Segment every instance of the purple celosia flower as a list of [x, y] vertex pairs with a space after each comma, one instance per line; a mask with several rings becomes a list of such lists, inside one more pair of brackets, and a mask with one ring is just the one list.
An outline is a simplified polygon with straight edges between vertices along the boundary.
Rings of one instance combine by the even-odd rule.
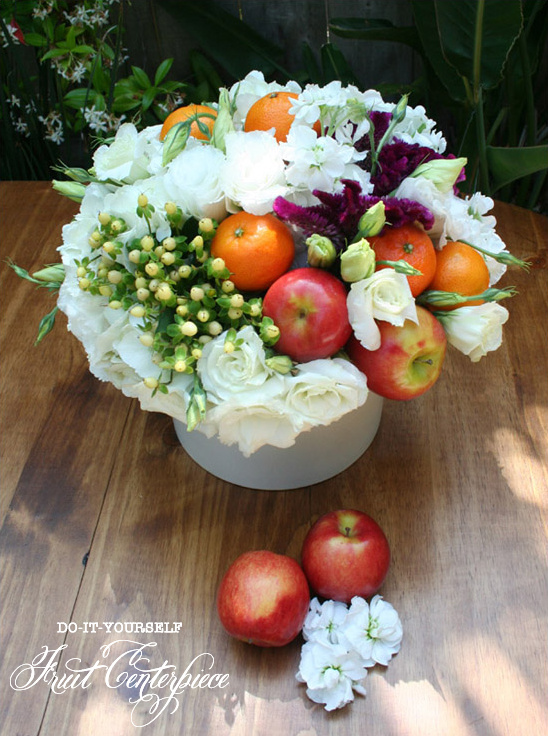
[[306, 207], [289, 202], [282, 197], [278, 197], [274, 202], [273, 209], [280, 219], [302, 229], [306, 238], [315, 233], [329, 238], [338, 250], [343, 249], [347, 242], [352, 241], [358, 230], [359, 220], [368, 209], [382, 199], [385, 205], [386, 222], [395, 228], [409, 222], [419, 221], [427, 230], [434, 226], [433, 214], [426, 208], [413, 200], [364, 195], [358, 182], [350, 180], [343, 180], [344, 190], [338, 193], [329, 193], [316, 190], [312, 193], [320, 200], [320, 204]]

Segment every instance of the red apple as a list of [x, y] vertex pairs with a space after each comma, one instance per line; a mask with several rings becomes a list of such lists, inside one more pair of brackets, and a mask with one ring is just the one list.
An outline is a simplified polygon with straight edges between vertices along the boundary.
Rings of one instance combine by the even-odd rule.
[[299, 564], [290, 557], [262, 550], [243, 553], [232, 563], [222, 579], [217, 596], [217, 609], [222, 625], [229, 634], [239, 639], [264, 647], [282, 646], [293, 640], [301, 630], [308, 611], [310, 596], [308, 582]]
[[379, 525], [369, 516], [358, 510], [339, 510], [325, 514], [317, 520], [308, 533], [304, 541], [302, 551], [302, 566], [311, 588], [321, 597], [348, 603], [355, 596], [366, 598], [373, 595], [381, 586], [389, 569], [390, 559], [390, 548], [385, 535]]
[[318, 268], [306, 267], [289, 271], [275, 281], [268, 290], [263, 301], [263, 314], [271, 318], [280, 330], [280, 337], [275, 347], [278, 352], [288, 355], [295, 361], [306, 362], [317, 359], [330, 357], [344, 346], [351, 334], [346, 304], [347, 290], [341, 281], [330, 273]]
[[369, 389], [385, 398], [407, 400], [417, 397], [433, 386], [440, 375], [445, 355], [447, 342], [445, 333], [441, 324], [427, 309], [417, 306], [418, 324], [407, 319], [402, 327], [397, 327], [385, 321], [377, 321], [381, 336], [381, 345], [377, 350], [371, 351], [364, 348], [353, 335], [345, 348], [351, 360], [366, 376]]

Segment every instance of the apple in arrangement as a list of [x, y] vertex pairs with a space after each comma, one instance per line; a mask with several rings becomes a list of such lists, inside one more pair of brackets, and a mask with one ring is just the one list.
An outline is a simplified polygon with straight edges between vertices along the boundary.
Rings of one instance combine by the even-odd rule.
[[308, 583], [303, 571], [297, 562], [290, 557], [265, 550], [244, 552], [232, 563], [223, 577], [217, 595], [217, 609], [220, 620], [227, 633], [238, 639], [263, 647], [280, 647], [292, 641], [300, 632], [308, 612], [310, 596]]
[[366, 375], [369, 389], [387, 399], [408, 400], [419, 396], [433, 386], [441, 372], [446, 350], [447, 340], [442, 324], [427, 310], [417, 305], [418, 324], [407, 319], [401, 328], [384, 321], [377, 322], [381, 335], [381, 346], [373, 351], [365, 349], [353, 335], [347, 343], [346, 350], [352, 362]]
[[263, 315], [271, 318], [280, 330], [280, 337], [275, 347], [278, 352], [288, 355], [297, 362], [305, 362], [332, 356], [345, 345], [352, 331], [348, 318], [346, 302], [347, 290], [341, 281], [329, 272], [318, 268], [305, 267], [295, 269], [286, 273], [275, 281], [266, 292], [263, 301]]
[[348, 603], [355, 596], [370, 597], [380, 588], [387, 574], [390, 563], [390, 549], [386, 536], [381, 528], [373, 519], [363, 512], [355, 509], [344, 509], [330, 512], [320, 517], [311, 528], [304, 540], [301, 560], [303, 569], [311, 588], [321, 597]]

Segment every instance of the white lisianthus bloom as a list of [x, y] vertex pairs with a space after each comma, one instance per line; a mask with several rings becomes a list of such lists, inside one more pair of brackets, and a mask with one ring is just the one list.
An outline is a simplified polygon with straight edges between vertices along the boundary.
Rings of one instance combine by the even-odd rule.
[[270, 399], [281, 394], [283, 387], [283, 379], [281, 375], [268, 367], [263, 342], [252, 326], [248, 325], [237, 332], [237, 340], [243, 342], [231, 352], [224, 352], [226, 331], [206, 344], [197, 363], [197, 370], [209, 400], [213, 403], [218, 404], [238, 397], [238, 403], [250, 405], [256, 403], [268, 405]]
[[344, 603], [336, 601], [328, 600], [321, 604], [316, 597], [310, 601], [309, 610], [303, 625], [302, 633], [305, 640], [322, 641], [333, 644], [347, 643], [342, 638], [341, 632], [347, 613], [347, 607]]
[[357, 152], [352, 145], [341, 144], [331, 137], [322, 136], [318, 137], [313, 129], [302, 126], [297, 126], [292, 128], [287, 138], [287, 142], [280, 144], [284, 160], [287, 162], [286, 175], [287, 182], [292, 186], [300, 189], [332, 191], [341, 178], [351, 176], [348, 166], [365, 155]]
[[251, 214], [262, 215], [271, 212], [274, 200], [279, 196], [284, 196], [287, 192], [283, 159], [281, 149], [276, 140], [269, 132], [254, 131], [249, 133], [237, 132], [228, 133], [225, 139], [226, 149], [226, 159], [220, 173], [221, 184], [232, 205], [227, 208], [232, 211], [240, 207]]
[[356, 337], [367, 350], [377, 350], [380, 346], [380, 332], [376, 324], [375, 319], [386, 321], [396, 326], [402, 326], [407, 318], [418, 324], [416, 306], [407, 279], [404, 274], [398, 273], [392, 268], [385, 268], [376, 272], [370, 277], [352, 284], [347, 299], [347, 305], [349, 320]]
[[213, 146], [200, 144], [187, 146], [168, 166], [167, 171], [163, 179], [168, 201], [173, 201], [182, 208], [183, 212], [196, 218], [210, 217], [219, 221], [226, 215], [224, 191], [220, 179], [220, 174], [225, 158], [223, 153]]
[[120, 126], [112, 143], [102, 145], [95, 151], [93, 159], [96, 176], [101, 180], [105, 181], [109, 179], [126, 183], [131, 183], [149, 176], [152, 172], [158, 170], [158, 160], [162, 161], [158, 138], [160, 126], [155, 126], [139, 133], [133, 123], [125, 123]]
[[236, 128], [241, 128], [251, 106], [258, 100], [268, 94], [279, 91], [288, 91], [297, 94], [301, 93], [301, 87], [296, 81], [290, 81], [286, 84], [282, 85], [276, 82], [266, 82], [263, 72], [254, 70], [250, 72], [244, 79], [234, 84], [229, 91], [229, 97], [231, 101], [236, 103], [236, 108], [233, 120]]
[[327, 712], [340, 708], [354, 700], [354, 690], [365, 696], [365, 689], [361, 683], [367, 675], [367, 671], [360, 656], [356, 652], [347, 650], [345, 646], [333, 644], [328, 644], [322, 641], [307, 641], [302, 648], [299, 669], [296, 675], [296, 680], [307, 684], [307, 696], [314, 702], [324, 704]]
[[[172, 377], [168, 387], [168, 395], [159, 391], [153, 394], [150, 388], [141, 380], [133, 382], [125, 380], [121, 387], [122, 392], [129, 397], [138, 399], [142, 410], [163, 413], [186, 424], [187, 397], [193, 381], [193, 377], [186, 374], [175, 373]], [[156, 377], [158, 373], [158, 368], [151, 376]]]
[[311, 361], [297, 366], [298, 374], [294, 376], [288, 376], [285, 381], [287, 392], [285, 400], [289, 411], [295, 418], [295, 423], [302, 423], [303, 427], [327, 425], [337, 420], [347, 413], [363, 405], [367, 397], [367, 386], [365, 377], [352, 363], [343, 359], [336, 358]]
[[472, 362], [477, 362], [490, 351], [497, 350], [502, 343], [502, 325], [507, 321], [509, 314], [507, 309], [498, 303], [489, 302], [479, 305], [461, 307], [438, 315], [450, 344], [469, 357]]
[[240, 451], [246, 458], [265, 445], [281, 448], [287, 448], [293, 445], [300, 430], [296, 428], [291, 416], [287, 411], [284, 402], [278, 397], [269, 398], [268, 392], [263, 392], [264, 400], [258, 399], [254, 402], [250, 401], [250, 397], [244, 394], [236, 395], [220, 404], [209, 408], [205, 421], [198, 425], [198, 429], [208, 436], [218, 435], [219, 442], [228, 445], [237, 444]]
[[365, 666], [369, 667], [377, 663], [387, 666], [390, 660], [400, 649], [403, 633], [401, 622], [395, 609], [379, 595], [375, 595], [369, 604], [362, 598], [357, 596], [352, 599], [343, 628], [343, 634], [350, 645], [361, 657]]

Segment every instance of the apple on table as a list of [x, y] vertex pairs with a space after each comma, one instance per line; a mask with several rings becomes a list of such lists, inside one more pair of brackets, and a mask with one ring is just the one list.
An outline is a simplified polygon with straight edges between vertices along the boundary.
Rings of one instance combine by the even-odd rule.
[[418, 397], [434, 385], [440, 375], [446, 351], [447, 341], [445, 332], [439, 320], [426, 309], [417, 305], [418, 324], [407, 319], [400, 328], [385, 321], [376, 321], [381, 335], [381, 346], [375, 350], [368, 350], [352, 335], [346, 346], [347, 354], [358, 369], [367, 376], [368, 389], [388, 399], [407, 400]]
[[311, 528], [304, 540], [301, 558], [302, 567], [312, 590], [318, 595], [324, 598], [349, 603], [354, 596], [368, 598], [378, 591], [385, 579], [390, 565], [390, 549], [388, 541], [383, 531], [376, 521], [362, 511], [355, 509], [342, 509], [327, 513], [320, 517]]
[[263, 647], [278, 647], [290, 643], [300, 632], [309, 609], [310, 593], [308, 583], [303, 571], [297, 562], [288, 556], [265, 550], [254, 550], [242, 554], [230, 565], [220, 584], [217, 597], [217, 609], [220, 620], [227, 633], [238, 639]]

